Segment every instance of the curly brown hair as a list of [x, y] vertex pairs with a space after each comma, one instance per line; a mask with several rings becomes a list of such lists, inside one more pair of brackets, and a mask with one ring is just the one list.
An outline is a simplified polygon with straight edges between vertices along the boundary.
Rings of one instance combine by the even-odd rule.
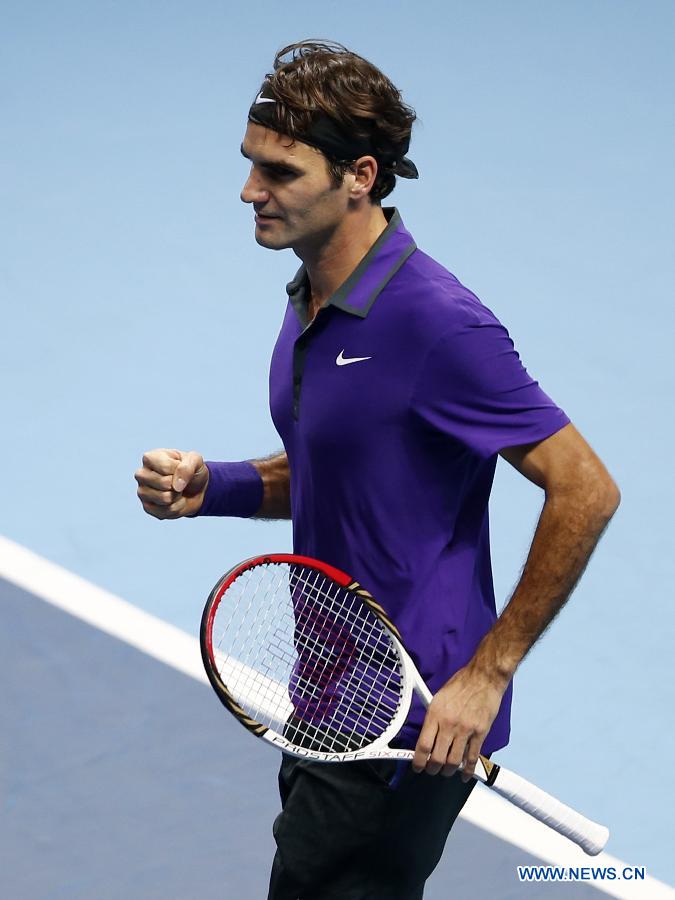
[[[390, 162], [406, 152], [416, 114], [414, 109], [403, 102], [400, 91], [375, 65], [340, 44], [320, 39], [311, 39], [288, 45], [277, 52], [274, 62], [274, 71], [266, 76], [271, 91], [277, 101], [275, 111], [277, 129], [294, 140], [302, 140], [302, 132], [307, 132], [315, 116], [322, 113], [332, 118], [344, 130], [369, 138], [375, 150], [374, 155], [378, 162], [378, 172], [369, 196], [372, 202], [378, 202], [390, 194], [397, 180]], [[353, 165], [354, 160], [333, 159], [327, 156], [328, 170], [337, 188], [342, 183], [344, 175]]]

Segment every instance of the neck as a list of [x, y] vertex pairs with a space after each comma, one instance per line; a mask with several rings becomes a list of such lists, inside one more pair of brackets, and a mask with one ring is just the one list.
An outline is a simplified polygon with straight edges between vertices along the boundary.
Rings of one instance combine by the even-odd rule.
[[353, 271], [388, 225], [381, 206], [369, 206], [366, 210], [346, 214], [334, 231], [318, 246], [309, 250], [294, 250], [305, 265], [311, 289], [312, 307], [314, 311], [333, 294]]

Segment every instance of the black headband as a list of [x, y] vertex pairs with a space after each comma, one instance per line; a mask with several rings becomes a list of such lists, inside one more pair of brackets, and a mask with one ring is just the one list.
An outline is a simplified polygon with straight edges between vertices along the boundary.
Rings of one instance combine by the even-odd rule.
[[[373, 155], [385, 170], [404, 178], [415, 179], [420, 176], [414, 163], [404, 156], [409, 146], [409, 138], [399, 146], [395, 152], [383, 152], [376, 147], [371, 138], [343, 130], [335, 120], [323, 113], [317, 113], [307, 131], [296, 139], [320, 150], [330, 159], [344, 161], [351, 161], [366, 155]], [[276, 101], [267, 78], [261, 88], [249, 111], [248, 117], [250, 121], [276, 131], [282, 130], [278, 127], [275, 112]], [[370, 119], [363, 122], [368, 124]]]

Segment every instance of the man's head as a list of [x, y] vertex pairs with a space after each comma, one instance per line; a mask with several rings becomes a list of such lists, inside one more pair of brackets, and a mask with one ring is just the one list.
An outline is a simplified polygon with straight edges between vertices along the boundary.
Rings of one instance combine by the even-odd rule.
[[418, 177], [414, 164], [405, 158], [416, 113], [402, 102], [400, 92], [374, 65], [340, 45], [321, 41], [309, 41], [287, 46], [276, 55], [273, 72], [268, 74], [252, 105], [242, 151], [254, 164], [241, 195], [243, 201], [253, 203], [255, 211], [275, 218], [257, 218], [256, 241], [269, 248], [293, 247], [297, 249], [327, 236], [350, 210], [376, 205], [394, 189], [396, 177]]

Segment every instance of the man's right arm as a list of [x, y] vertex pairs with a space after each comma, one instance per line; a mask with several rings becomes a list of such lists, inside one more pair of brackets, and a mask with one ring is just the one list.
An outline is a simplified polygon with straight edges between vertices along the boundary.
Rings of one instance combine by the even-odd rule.
[[291, 519], [290, 486], [290, 471], [286, 452], [284, 451], [265, 458], [251, 461], [253, 466], [258, 470], [263, 482], [263, 503], [253, 518], [272, 519]]
[[[159, 519], [172, 519], [198, 516], [202, 508], [211, 481], [209, 469], [202, 456], [194, 451], [186, 452], [170, 449], [158, 449], [144, 453], [142, 466], [134, 475], [138, 485], [137, 493], [144, 509], [148, 514]], [[282, 452], [257, 460], [251, 460], [250, 464], [234, 463], [233, 469], [248, 469], [255, 480], [255, 474], [251, 472], [250, 465], [256, 470], [262, 482], [262, 499], [256, 512], [245, 514], [249, 517], [267, 519], [290, 519], [290, 474], [286, 452]], [[213, 496], [214, 489], [221, 490], [222, 477], [214, 477], [209, 496], [209, 507], [213, 507], [213, 501], [222, 508], [223, 504], [218, 503], [219, 498]], [[231, 515], [243, 515], [237, 509]], [[226, 503], [225, 511], [217, 514], [228, 515]], [[226, 476], [228, 464], [223, 464]]]

